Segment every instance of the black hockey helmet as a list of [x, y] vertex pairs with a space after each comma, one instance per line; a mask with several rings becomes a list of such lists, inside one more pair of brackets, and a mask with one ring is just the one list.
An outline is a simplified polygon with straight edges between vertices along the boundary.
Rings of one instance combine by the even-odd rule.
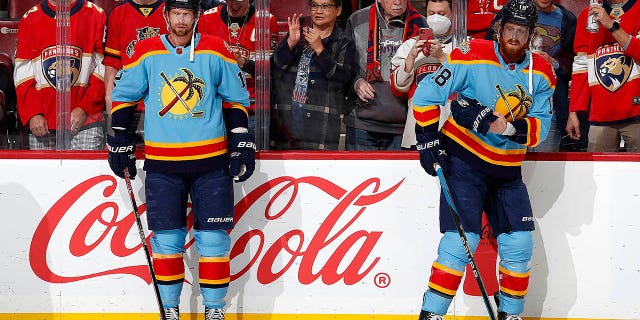
[[167, 11], [173, 8], [190, 9], [195, 11], [193, 12], [199, 12], [200, 10], [200, 0], [166, 0], [165, 5]]
[[532, 0], [509, 0], [505, 5], [502, 10], [502, 16], [501, 25], [503, 25], [507, 22], [515, 23], [516, 24], [529, 27], [532, 32], [535, 28], [538, 17], [537, 10], [535, 5]]

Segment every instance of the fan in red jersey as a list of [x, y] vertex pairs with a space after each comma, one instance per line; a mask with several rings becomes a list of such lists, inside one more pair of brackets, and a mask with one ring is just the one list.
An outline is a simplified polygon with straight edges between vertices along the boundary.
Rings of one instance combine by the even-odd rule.
[[[103, 10], [87, 0], [78, 0], [69, 4], [70, 20], [69, 42], [66, 51], [70, 64], [70, 110], [68, 118], [64, 120], [68, 127], [60, 128], [57, 123], [58, 113], [56, 104], [57, 98], [56, 89], [60, 75], [56, 74], [58, 67], [56, 58], [62, 55], [56, 37], [56, 32], [42, 32], [56, 29], [56, 0], [43, 1], [25, 13], [19, 24], [14, 76], [18, 101], [17, 107], [21, 121], [30, 130], [29, 143], [31, 149], [53, 149], [60, 148], [82, 150], [102, 149], [104, 145], [103, 115], [104, 105], [104, 95], [103, 40], [106, 16]], [[71, 137], [71, 146], [57, 146], [56, 130], [70, 131]]]
[[[107, 26], [104, 63], [105, 67], [106, 105], [109, 110], [111, 106], [111, 94], [116, 73], [123, 67], [134, 54], [134, 47], [136, 43], [142, 40], [167, 33], [166, 24], [163, 16], [164, 4], [164, 0], [127, 0], [114, 8], [109, 15], [107, 22]], [[138, 105], [138, 111], [144, 110], [144, 105], [142, 101]], [[133, 124], [137, 125], [139, 121], [134, 121]]]
[[[256, 27], [255, 6], [248, 0], [228, 0], [226, 4], [210, 9], [203, 14], [198, 25], [198, 31], [203, 34], [208, 34], [220, 37], [228, 43], [237, 60], [241, 70], [245, 72], [245, 76], [247, 81], [247, 88], [249, 92], [252, 103], [249, 109], [249, 129], [252, 134], [254, 131], [254, 112], [253, 112], [255, 101], [255, 65], [256, 35]], [[269, 26], [270, 34], [275, 35], [277, 31], [277, 22], [274, 16], [270, 14], [269, 21]], [[272, 42], [269, 47], [275, 48], [276, 43]]]

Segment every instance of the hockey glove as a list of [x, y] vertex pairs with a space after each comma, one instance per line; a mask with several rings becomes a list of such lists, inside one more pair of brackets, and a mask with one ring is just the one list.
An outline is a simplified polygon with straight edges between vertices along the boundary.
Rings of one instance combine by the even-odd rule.
[[424, 170], [431, 176], [438, 176], [434, 167], [435, 163], [438, 163], [444, 172], [448, 172], [449, 166], [449, 159], [440, 142], [439, 133], [426, 133], [422, 134], [418, 134], [417, 137], [418, 142], [416, 146], [420, 156], [420, 163]]
[[248, 133], [241, 133], [237, 134], [234, 134], [229, 141], [230, 159], [229, 173], [234, 177], [235, 182], [242, 182], [248, 179], [253, 173], [255, 169], [255, 145], [253, 135]]
[[486, 135], [492, 122], [493, 122], [498, 118], [493, 114], [493, 110], [481, 104], [476, 99], [465, 99], [463, 98], [459, 100], [455, 100], [451, 102], [451, 113], [456, 122], [463, 127], [477, 132], [483, 135]]
[[135, 145], [125, 132], [120, 131], [115, 133], [115, 136], [107, 135], [108, 161], [110, 166], [115, 175], [124, 179], [124, 169], [128, 168], [131, 179], [134, 179], [137, 174], [135, 152]]

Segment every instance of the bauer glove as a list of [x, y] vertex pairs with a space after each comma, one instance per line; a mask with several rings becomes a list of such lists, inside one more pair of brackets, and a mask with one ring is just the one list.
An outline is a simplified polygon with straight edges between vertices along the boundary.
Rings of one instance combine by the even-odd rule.
[[234, 177], [235, 182], [242, 182], [248, 179], [253, 173], [255, 169], [255, 145], [253, 135], [249, 133], [240, 133], [236, 134], [233, 134], [229, 141], [230, 159], [229, 173]]
[[459, 100], [455, 100], [451, 102], [451, 114], [456, 122], [463, 127], [477, 132], [483, 135], [486, 135], [492, 122], [493, 122], [498, 118], [493, 114], [493, 110], [481, 104], [476, 99], [468, 99], [462, 98]]
[[448, 172], [449, 168], [449, 158], [440, 142], [439, 133], [435, 132], [418, 134], [417, 135], [417, 140], [418, 142], [416, 146], [420, 156], [420, 162], [422, 167], [429, 175], [434, 176], [438, 175], [434, 167], [435, 163], [438, 163], [444, 172]]
[[124, 169], [128, 167], [129, 174], [131, 179], [134, 179], [137, 174], [135, 152], [135, 145], [129, 137], [128, 134], [123, 131], [116, 131], [114, 136], [107, 135], [108, 161], [110, 166], [115, 175], [121, 178], [124, 178]]

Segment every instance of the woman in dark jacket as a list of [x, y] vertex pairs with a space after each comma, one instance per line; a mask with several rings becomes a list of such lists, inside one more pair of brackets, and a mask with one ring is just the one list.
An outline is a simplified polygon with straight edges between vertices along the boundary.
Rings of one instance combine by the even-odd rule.
[[271, 98], [272, 102], [272, 130], [271, 135], [275, 149], [338, 150], [341, 124], [341, 115], [345, 112], [347, 87], [351, 82], [355, 72], [356, 55], [354, 43], [344, 36], [336, 21], [342, 10], [341, 0], [311, 0], [309, 4], [311, 9], [311, 17], [306, 17], [296, 14], [288, 18], [289, 33], [282, 41], [271, 58], [272, 84]]

